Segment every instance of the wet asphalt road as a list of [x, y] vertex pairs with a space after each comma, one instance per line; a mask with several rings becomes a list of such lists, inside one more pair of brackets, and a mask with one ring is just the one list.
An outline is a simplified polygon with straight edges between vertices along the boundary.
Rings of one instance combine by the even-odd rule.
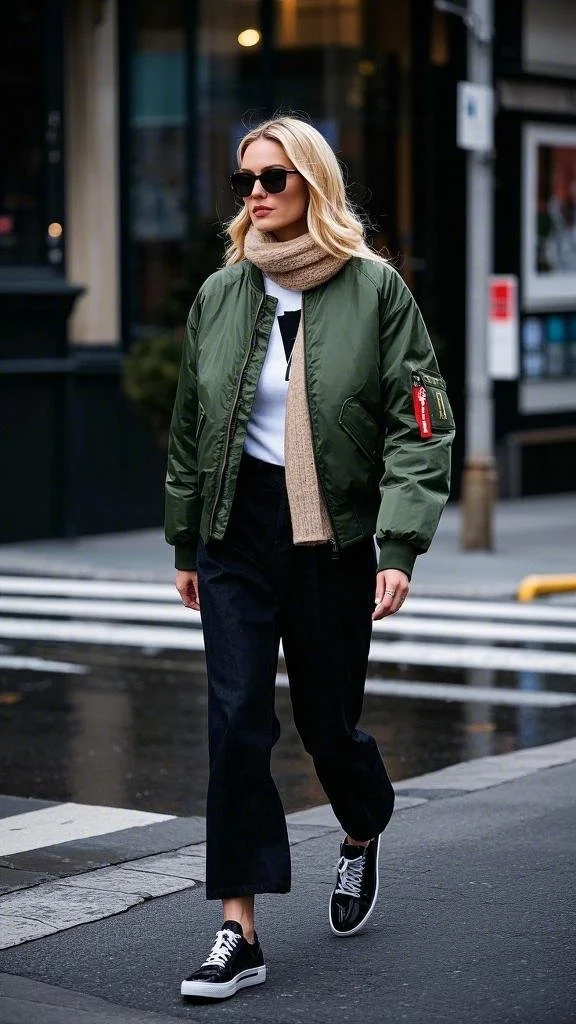
[[[206, 684], [202, 653], [13, 641], [1, 644], [4, 658], [30, 657], [57, 663], [56, 667], [37, 665], [33, 668], [0, 667], [0, 793], [140, 809], [178, 815], [203, 814], [207, 775], [206, 726]], [[564, 739], [576, 734], [576, 706], [540, 707], [367, 695], [361, 724], [376, 736], [393, 782], [465, 760]], [[277, 688], [277, 711], [283, 731], [273, 757], [274, 774], [287, 812], [327, 802], [293, 726], [287, 688]], [[371, 665], [371, 674], [380, 678], [466, 684], [479, 687], [549, 690], [559, 693], [574, 691], [574, 677], [475, 669], [448, 669]]]

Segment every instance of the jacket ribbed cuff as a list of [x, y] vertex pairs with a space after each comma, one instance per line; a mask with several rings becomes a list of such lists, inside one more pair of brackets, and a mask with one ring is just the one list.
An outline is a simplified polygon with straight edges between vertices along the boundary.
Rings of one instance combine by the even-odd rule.
[[177, 570], [190, 571], [196, 571], [197, 567], [197, 543], [192, 545], [175, 545], [175, 567]]
[[386, 569], [397, 569], [405, 573], [410, 580], [418, 551], [408, 543], [397, 540], [386, 540], [378, 544], [380, 548], [378, 563], [378, 572], [382, 571]]

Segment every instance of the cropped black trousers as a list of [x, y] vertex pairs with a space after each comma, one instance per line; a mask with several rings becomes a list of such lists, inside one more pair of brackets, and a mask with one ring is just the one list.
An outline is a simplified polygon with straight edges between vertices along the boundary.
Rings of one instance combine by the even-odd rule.
[[362, 708], [374, 604], [376, 564], [373, 540], [366, 539], [334, 556], [330, 545], [294, 546], [283, 468], [243, 456], [230, 522], [223, 540], [200, 545], [198, 561], [199, 588], [207, 667], [210, 772], [207, 799], [207, 897], [211, 899], [290, 890], [290, 853], [283, 807], [270, 770], [271, 751], [281, 732], [275, 710], [275, 685], [280, 639], [288, 673], [295, 725], [342, 829], [357, 840], [366, 840], [383, 831], [393, 814], [394, 794], [375, 740], [357, 727]]

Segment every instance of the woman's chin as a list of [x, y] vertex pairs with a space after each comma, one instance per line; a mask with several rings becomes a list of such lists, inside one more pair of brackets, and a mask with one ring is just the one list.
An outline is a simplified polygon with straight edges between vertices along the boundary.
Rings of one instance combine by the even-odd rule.
[[255, 217], [251, 218], [253, 227], [260, 231], [269, 233], [273, 232], [274, 228], [270, 226], [269, 218], [265, 217]]

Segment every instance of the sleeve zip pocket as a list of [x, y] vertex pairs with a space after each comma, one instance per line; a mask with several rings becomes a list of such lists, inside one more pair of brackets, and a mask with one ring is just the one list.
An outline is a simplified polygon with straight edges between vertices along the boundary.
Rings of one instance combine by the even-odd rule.
[[421, 437], [427, 440], [435, 430], [439, 432], [452, 430], [454, 426], [454, 419], [447, 394], [444, 380], [440, 374], [419, 369], [412, 372], [412, 397], [414, 413]]

